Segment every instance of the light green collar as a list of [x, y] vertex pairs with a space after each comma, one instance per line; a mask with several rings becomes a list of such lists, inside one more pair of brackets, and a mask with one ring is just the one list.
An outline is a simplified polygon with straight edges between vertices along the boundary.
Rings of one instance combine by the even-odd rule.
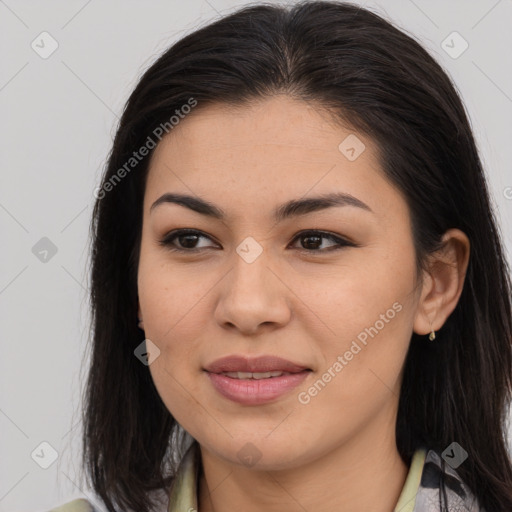
[[197, 481], [198, 477], [200, 452], [198, 442], [194, 441], [185, 454], [182, 459], [169, 495], [169, 503], [168, 512], [197, 512], [198, 508], [197, 497]]
[[426, 449], [420, 448], [414, 452], [408, 474], [398, 501], [396, 506], [393, 512], [413, 512], [414, 510], [416, 497], [420, 484], [426, 455]]
[[[198, 510], [197, 495], [197, 487], [200, 456], [199, 445], [195, 440], [185, 454], [181, 462], [175, 479], [169, 495], [169, 503], [168, 512], [193, 512]], [[423, 467], [426, 455], [426, 450], [422, 448], [415, 451], [413, 455], [409, 471], [403, 488], [396, 506], [393, 512], [413, 512], [415, 504], [415, 498], [420, 484]]]

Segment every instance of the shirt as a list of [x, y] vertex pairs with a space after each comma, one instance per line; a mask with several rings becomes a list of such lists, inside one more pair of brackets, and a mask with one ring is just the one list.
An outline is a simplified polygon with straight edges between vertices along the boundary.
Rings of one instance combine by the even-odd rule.
[[[441, 458], [437, 451], [418, 448], [413, 455], [407, 476], [396, 506], [392, 512], [439, 512], [440, 478], [443, 473]], [[198, 512], [197, 493], [197, 487], [200, 468], [200, 457], [199, 444], [195, 440], [188, 449], [182, 459], [175, 478], [168, 495], [169, 502], [165, 512]], [[448, 502], [448, 510], [460, 512], [486, 512], [478, 503], [476, 499], [453, 468], [445, 462], [444, 467], [444, 475], [446, 491]], [[100, 512], [86, 499], [76, 499], [48, 512]]]

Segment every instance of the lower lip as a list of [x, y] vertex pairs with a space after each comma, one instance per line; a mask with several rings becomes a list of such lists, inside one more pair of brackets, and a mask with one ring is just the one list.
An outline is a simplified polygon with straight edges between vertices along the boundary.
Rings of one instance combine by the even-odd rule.
[[225, 375], [206, 372], [216, 390], [225, 397], [235, 402], [247, 405], [257, 405], [269, 402], [275, 400], [296, 387], [307, 377], [310, 371], [305, 370], [301, 372], [281, 376], [262, 379], [238, 379], [229, 377]]

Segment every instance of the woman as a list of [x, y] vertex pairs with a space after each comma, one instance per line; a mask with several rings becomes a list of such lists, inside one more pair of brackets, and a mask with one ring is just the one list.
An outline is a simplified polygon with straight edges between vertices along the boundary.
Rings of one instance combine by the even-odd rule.
[[[308, 2], [289, 7], [270, 5], [248, 6], [189, 35], [172, 46], [146, 71], [126, 104], [96, 203], [92, 227], [92, 303], [94, 334], [84, 417], [84, 460], [88, 478], [107, 510], [231, 511], [318, 510], [423, 512], [463, 510], [495, 512], [512, 510], [512, 467], [506, 443], [505, 422], [511, 387], [511, 288], [509, 273], [479, 156], [462, 102], [444, 71], [416, 41], [367, 9], [337, 2]], [[61, 508], [67, 512], [90, 503], [78, 500]]]

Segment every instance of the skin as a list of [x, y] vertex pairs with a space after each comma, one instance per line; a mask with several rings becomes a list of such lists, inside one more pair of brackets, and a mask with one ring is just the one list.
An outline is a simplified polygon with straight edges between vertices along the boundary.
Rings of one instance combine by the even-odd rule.
[[[465, 234], [455, 228], [444, 235], [445, 249], [431, 258], [431, 269], [418, 277], [415, 272], [414, 251], [408, 207], [400, 192], [384, 178], [373, 141], [356, 133], [367, 148], [352, 162], [337, 147], [353, 130], [335, 123], [317, 106], [279, 95], [237, 109], [223, 105], [198, 107], [163, 139], [152, 156], [144, 198], [143, 227], [138, 278], [139, 310], [146, 336], [158, 346], [161, 354], [148, 366], [159, 394], [171, 414], [200, 444], [203, 469], [199, 487], [199, 511], [300, 511], [304, 510], [390, 512], [396, 504], [409, 469], [396, 449], [395, 428], [402, 369], [412, 332], [425, 335], [425, 344], [431, 329], [439, 330], [458, 303], [469, 259], [469, 242]], [[275, 354], [313, 369], [302, 385], [272, 403], [247, 406], [233, 402], [216, 393], [202, 367], [227, 354]], [[286, 201], [335, 191], [349, 193], [367, 204], [373, 212], [350, 206], [334, 207], [276, 223], [270, 218], [273, 208]], [[377, 322], [397, 301], [402, 307], [307, 405], [298, 402], [298, 394], [312, 386], [350, 347], [357, 335]], [[176, 204], [164, 203], [150, 212], [152, 203], [169, 191], [199, 196], [225, 210], [225, 221], [213, 219]], [[180, 254], [158, 243], [171, 229], [190, 228], [203, 232], [194, 244], [201, 252]], [[311, 243], [296, 234], [313, 228], [353, 241], [359, 246], [329, 251], [336, 243], [325, 237]], [[235, 250], [248, 235], [259, 243], [263, 251], [250, 265]], [[243, 465], [237, 453], [251, 442], [261, 456], [254, 466]], [[182, 249], [188, 240], [177, 238], [173, 245]]]

